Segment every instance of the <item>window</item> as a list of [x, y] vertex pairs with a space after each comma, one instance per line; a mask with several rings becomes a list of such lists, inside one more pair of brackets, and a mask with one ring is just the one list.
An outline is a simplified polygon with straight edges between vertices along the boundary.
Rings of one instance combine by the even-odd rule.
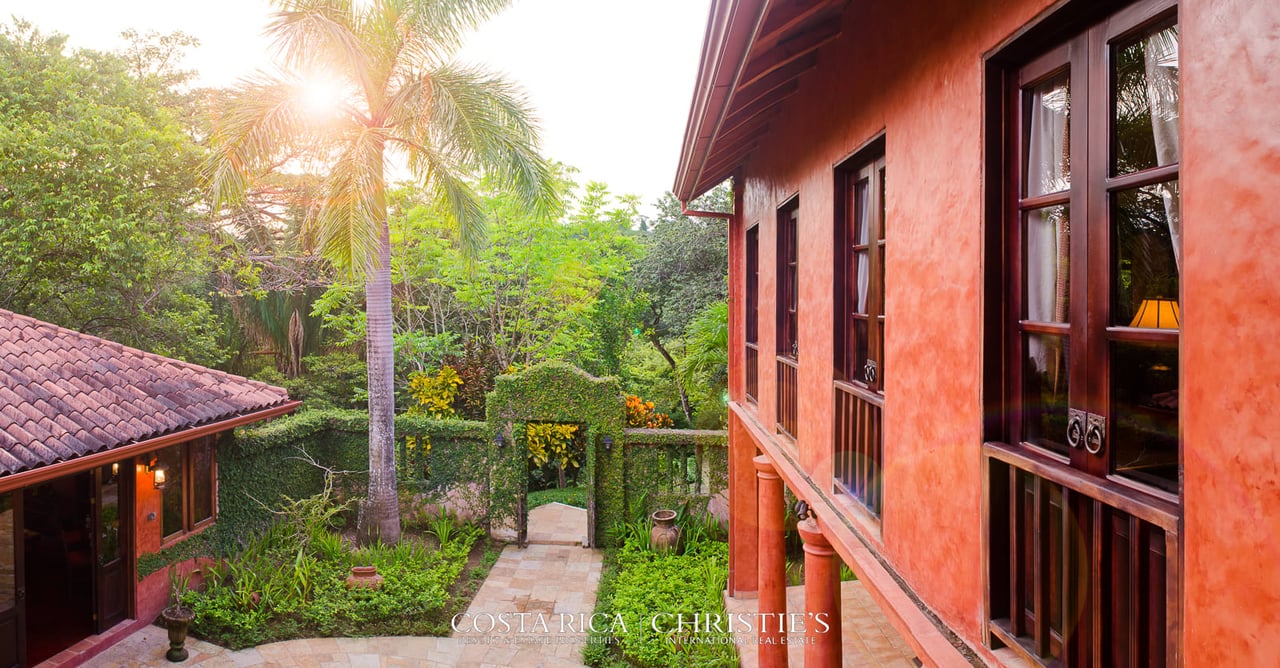
[[883, 461], [882, 416], [883, 409], [885, 256], [886, 250], [884, 141], [881, 137], [837, 169], [834, 238], [834, 301], [835, 433], [835, 476], [840, 489], [860, 501], [872, 514], [880, 514], [882, 498], [880, 482]]
[[1008, 240], [1010, 338], [1008, 371], [1020, 405], [1007, 427], [1011, 442], [1032, 445], [1071, 460], [1072, 466], [1095, 475], [1114, 474], [1176, 494], [1179, 468], [1178, 397], [1178, 348], [1181, 222], [1179, 213], [1178, 86], [1178, 29], [1175, 9], [1141, 2], [1019, 69], [1009, 102], [1017, 149], [1007, 172], [1016, 191], [1006, 215]]
[[779, 356], [791, 358], [793, 360], [798, 358], [797, 314], [798, 310], [798, 253], [797, 249], [798, 199], [794, 198], [779, 209], [777, 231], [777, 261], [776, 265], [777, 277], [777, 352]]
[[216, 476], [215, 452], [213, 437], [206, 437], [160, 450], [158, 454], [159, 463], [167, 467], [167, 483], [162, 491], [162, 507], [161, 528], [164, 539], [169, 540], [213, 522], [216, 505]]
[[758, 343], [758, 282], [759, 260], [759, 225], [746, 231], [746, 273], [745, 277], [746, 287], [745, 322], [746, 362], [746, 395], [752, 400], [757, 400], [759, 356]]
[[1005, 407], [987, 428], [986, 473], [989, 641], [1042, 665], [1179, 665], [1180, 520], [1178, 477], [1181, 469], [1178, 419], [1181, 235], [1178, 136], [1179, 58], [1177, 6], [1168, 0], [1139, 0], [1114, 11], [1114, 5], [1072, 1], [1027, 30], [988, 62], [988, 257], [994, 270], [987, 276], [987, 342], [994, 364], [983, 379], [990, 402]]
[[776, 424], [778, 432], [794, 439], [797, 432], [798, 400], [798, 229], [798, 198], [793, 198], [778, 210], [777, 226], [776, 297], [777, 324], [776, 391]]

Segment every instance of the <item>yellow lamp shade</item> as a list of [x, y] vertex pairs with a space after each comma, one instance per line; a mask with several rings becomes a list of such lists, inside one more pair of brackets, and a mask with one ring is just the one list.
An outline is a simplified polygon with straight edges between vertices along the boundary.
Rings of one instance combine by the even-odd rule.
[[1176, 300], [1161, 298], [1151, 298], [1143, 300], [1129, 326], [1137, 328], [1180, 329], [1180, 308]]

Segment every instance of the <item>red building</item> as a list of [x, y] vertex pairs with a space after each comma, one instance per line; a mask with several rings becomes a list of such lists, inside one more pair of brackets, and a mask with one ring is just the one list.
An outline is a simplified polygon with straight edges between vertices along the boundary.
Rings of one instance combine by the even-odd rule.
[[[684, 203], [732, 176], [736, 210], [729, 223], [731, 302], [730, 372], [731, 596], [756, 599], [763, 614], [782, 610], [782, 485], [813, 509], [814, 572], [825, 579], [823, 541], [851, 566], [926, 664], [1275, 665], [1280, 649], [1280, 376], [1280, 216], [1280, 3], [1258, 0], [1087, 2], [1082, 0], [940, 1], [713, 0], [674, 190]], [[829, 663], [840, 651], [821, 638], [809, 657]], [[829, 611], [835, 600], [810, 597], [809, 612]], [[761, 644], [762, 666], [786, 661]]]
[[33, 665], [51, 657], [74, 665], [156, 618], [170, 596], [167, 570], [138, 579], [137, 558], [177, 544], [212, 526], [217, 516], [217, 436], [237, 426], [280, 415], [296, 408], [283, 389], [142, 351], [0, 310], [0, 666]]

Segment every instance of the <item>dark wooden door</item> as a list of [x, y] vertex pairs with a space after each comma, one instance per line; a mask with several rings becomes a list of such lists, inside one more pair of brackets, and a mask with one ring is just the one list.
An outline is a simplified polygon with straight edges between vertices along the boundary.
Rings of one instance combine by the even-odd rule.
[[132, 507], [130, 486], [125, 482], [132, 480], [127, 463], [113, 463], [94, 470], [93, 490], [94, 522], [94, 569], [95, 625], [97, 633], [103, 632], [125, 619], [128, 609], [128, 585], [127, 570], [128, 548], [131, 536], [128, 509]]
[[23, 559], [25, 538], [22, 503], [23, 494], [19, 492], [0, 495], [0, 667], [22, 666], [26, 664], [25, 647], [25, 596]]

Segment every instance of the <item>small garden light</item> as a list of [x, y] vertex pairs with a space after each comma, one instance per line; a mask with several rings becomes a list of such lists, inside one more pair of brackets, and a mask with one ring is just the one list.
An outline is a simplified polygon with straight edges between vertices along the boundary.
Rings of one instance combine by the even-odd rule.
[[798, 500], [793, 507], [794, 513], [798, 520], [802, 521], [814, 516], [806, 501], [802, 500]]
[[503, 449], [505, 445], [505, 441], [503, 436], [500, 432], [494, 436], [494, 443], [498, 449]]
[[605, 435], [602, 440], [606, 452], [610, 452], [612, 448], [613, 442], [613, 438], [609, 435]]

